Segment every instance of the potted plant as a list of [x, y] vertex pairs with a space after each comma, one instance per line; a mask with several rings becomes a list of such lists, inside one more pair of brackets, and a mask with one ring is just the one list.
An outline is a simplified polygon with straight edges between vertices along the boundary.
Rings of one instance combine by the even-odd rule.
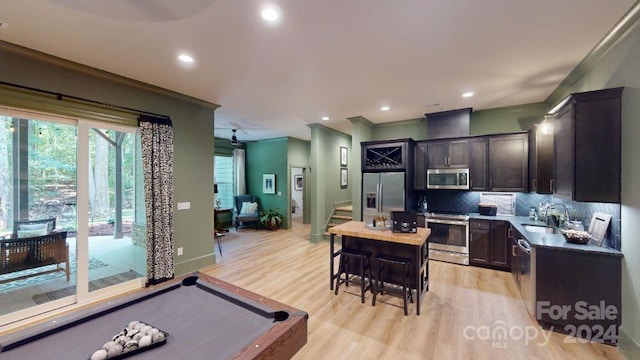
[[266, 229], [271, 230], [277, 230], [282, 222], [283, 221], [283, 217], [278, 207], [274, 209], [270, 209], [266, 211], [262, 211], [260, 214], [260, 222]]

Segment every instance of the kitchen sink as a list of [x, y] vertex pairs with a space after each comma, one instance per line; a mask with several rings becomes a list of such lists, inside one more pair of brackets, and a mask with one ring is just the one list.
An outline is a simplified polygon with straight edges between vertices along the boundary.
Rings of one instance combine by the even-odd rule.
[[556, 228], [547, 226], [537, 225], [524, 225], [525, 230], [529, 231], [530, 232], [540, 233], [553, 234], [561, 234], [560, 230]]

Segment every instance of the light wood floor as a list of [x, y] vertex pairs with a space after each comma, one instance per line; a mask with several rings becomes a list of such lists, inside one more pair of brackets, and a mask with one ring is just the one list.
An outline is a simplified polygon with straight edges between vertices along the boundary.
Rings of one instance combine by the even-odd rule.
[[[510, 273], [456, 265], [434, 261], [430, 262], [430, 290], [423, 299], [420, 316], [415, 316], [415, 306], [409, 306], [410, 316], [403, 316], [401, 299], [384, 295], [374, 308], [370, 305], [371, 295], [367, 293], [367, 303], [361, 305], [357, 286], [350, 286], [347, 291], [342, 285], [338, 297], [329, 288], [329, 257], [328, 242], [309, 243], [309, 226], [293, 223], [293, 229], [270, 232], [240, 229], [238, 237], [223, 239], [222, 247], [223, 253], [217, 264], [204, 270], [209, 274], [306, 311], [309, 315], [308, 342], [295, 359], [565, 359], [625, 359], [615, 347], [591, 343], [579, 343], [577, 339], [562, 334], [543, 331], [528, 313], [518, 293]], [[501, 327], [511, 334], [502, 339], [490, 335], [491, 331]], [[524, 332], [531, 334], [533, 339], [527, 340], [520, 335]]]

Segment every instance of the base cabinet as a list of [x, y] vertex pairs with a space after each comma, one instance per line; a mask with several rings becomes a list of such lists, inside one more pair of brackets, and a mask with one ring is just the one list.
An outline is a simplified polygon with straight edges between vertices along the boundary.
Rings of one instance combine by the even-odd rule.
[[555, 331], [566, 333], [583, 339], [616, 345], [621, 323], [621, 256], [596, 254], [585, 252], [553, 249], [538, 247], [536, 251], [536, 318], [542, 325]]
[[469, 259], [470, 264], [475, 265], [486, 266], [507, 271], [511, 271], [511, 240], [509, 239], [508, 232], [510, 226], [508, 222], [504, 221], [498, 221], [471, 219], [470, 224]]

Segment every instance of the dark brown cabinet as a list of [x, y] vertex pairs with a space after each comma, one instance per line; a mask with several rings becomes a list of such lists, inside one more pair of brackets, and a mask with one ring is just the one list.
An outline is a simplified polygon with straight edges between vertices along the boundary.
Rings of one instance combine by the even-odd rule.
[[214, 228], [218, 231], [223, 232], [227, 232], [232, 225], [232, 209], [214, 209], [215, 224]]
[[615, 88], [582, 93], [572, 94], [557, 113], [554, 123], [554, 167], [553, 192], [554, 196], [563, 199], [584, 202], [620, 202], [621, 162], [621, 97], [623, 88]]
[[426, 142], [418, 142], [414, 149], [414, 190], [426, 190], [426, 182], [427, 152], [427, 146]]
[[[537, 304], [536, 317], [544, 326], [590, 340], [612, 344], [617, 343], [621, 321], [621, 256], [613, 254], [608, 255], [577, 251], [537, 247], [535, 257], [535, 291]], [[561, 307], [565, 310], [562, 317], [550, 310]]]
[[374, 172], [381, 171], [389, 171], [406, 170], [413, 165], [413, 155], [412, 140], [408, 139], [403, 139], [395, 141], [383, 141], [361, 142], [362, 154], [362, 171], [370, 171]]
[[529, 191], [541, 194], [552, 194], [552, 189], [553, 170], [554, 162], [553, 155], [554, 151], [553, 136], [553, 127], [552, 123], [545, 120], [544, 122], [533, 127], [529, 131]]
[[489, 265], [491, 236], [490, 231], [490, 221], [480, 220], [470, 220], [469, 241], [469, 260], [470, 264]]
[[508, 271], [511, 269], [511, 241], [508, 235], [509, 223], [505, 221], [499, 221], [472, 219], [470, 222], [469, 260], [470, 264], [475, 265], [487, 266]]
[[489, 139], [489, 188], [492, 191], [523, 192], [528, 191], [528, 136], [526, 132], [519, 134], [515, 134], [491, 136]]
[[470, 190], [475, 191], [480, 191], [489, 190], [489, 184], [488, 177], [489, 179], [488, 157], [489, 159], [488, 150], [489, 152], [488, 143], [488, 138], [484, 137], [479, 138], [472, 138], [469, 143], [470, 155], [469, 154], [470, 162]]
[[469, 168], [469, 143], [468, 139], [455, 139], [457, 140], [435, 141], [427, 143], [427, 161], [429, 169], [454, 168]]

